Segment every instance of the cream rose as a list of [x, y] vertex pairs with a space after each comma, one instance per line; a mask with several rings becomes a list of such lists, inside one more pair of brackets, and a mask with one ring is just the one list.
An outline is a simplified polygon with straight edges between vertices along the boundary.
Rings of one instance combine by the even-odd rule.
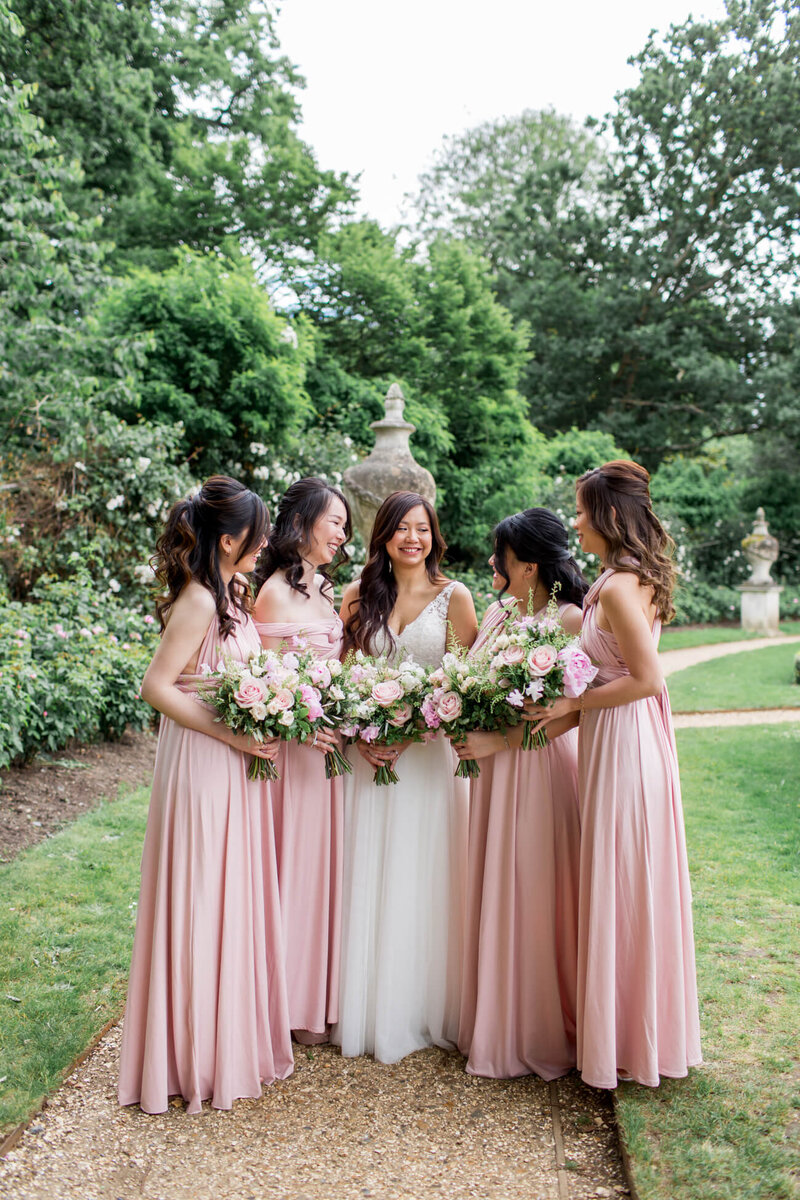
[[285, 688], [281, 688], [274, 696], [268, 705], [268, 712], [272, 715], [282, 713], [293, 707], [295, 701], [294, 694], [289, 690]]
[[249, 675], [243, 675], [239, 682], [239, 686], [233, 696], [235, 704], [241, 709], [252, 709], [255, 705], [264, 703], [268, 694], [268, 689], [262, 681]]
[[371, 698], [379, 705], [384, 708], [389, 707], [397, 701], [403, 698], [404, 692], [401, 684], [396, 680], [389, 679], [374, 684], [371, 690]]
[[460, 696], [455, 691], [446, 691], [436, 699], [435, 704], [436, 711], [442, 721], [449, 723], [458, 718], [462, 711], [462, 702]]
[[529, 673], [535, 676], [543, 676], [549, 673], [556, 664], [558, 653], [554, 647], [547, 645], [542, 645], [531, 650], [527, 657], [527, 665]]

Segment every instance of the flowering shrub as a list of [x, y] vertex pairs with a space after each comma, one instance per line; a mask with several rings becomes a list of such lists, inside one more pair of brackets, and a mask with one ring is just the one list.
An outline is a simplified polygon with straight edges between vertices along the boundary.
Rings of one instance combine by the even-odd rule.
[[145, 728], [152, 720], [152, 710], [139, 696], [140, 681], [155, 647], [154, 619], [138, 609], [126, 607], [114, 598], [100, 597], [85, 573], [66, 581], [42, 579], [34, 590], [32, 604], [0, 600], [0, 767], [31, 758], [40, 750], [56, 750], [74, 739], [117, 738], [128, 727]]

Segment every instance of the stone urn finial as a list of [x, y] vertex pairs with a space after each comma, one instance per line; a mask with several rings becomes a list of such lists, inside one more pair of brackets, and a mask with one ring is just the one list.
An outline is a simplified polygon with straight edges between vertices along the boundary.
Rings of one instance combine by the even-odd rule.
[[405, 398], [399, 384], [393, 383], [388, 389], [385, 399], [385, 416], [369, 425], [375, 432], [375, 445], [367, 458], [344, 472], [343, 487], [352, 510], [353, 520], [364, 541], [368, 545], [375, 516], [384, 499], [393, 492], [401, 490], [415, 491], [434, 503], [436, 495], [436, 486], [432, 475], [415, 461], [410, 449], [409, 440], [416, 427], [404, 419], [403, 413]]
[[751, 534], [744, 538], [741, 544], [751, 570], [751, 576], [746, 582], [750, 585], [771, 585], [773, 581], [770, 576], [771, 567], [778, 557], [779, 549], [779, 541], [769, 533], [764, 508], [758, 507]]

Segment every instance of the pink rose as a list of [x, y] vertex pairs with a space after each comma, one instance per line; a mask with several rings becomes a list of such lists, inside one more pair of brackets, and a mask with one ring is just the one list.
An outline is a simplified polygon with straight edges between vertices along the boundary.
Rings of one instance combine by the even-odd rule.
[[527, 655], [527, 665], [529, 673], [536, 676], [543, 676], [549, 673], [557, 663], [558, 653], [555, 648], [549, 645], [542, 645], [532, 649]]
[[323, 711], [320, 692], [314, 687], [309, 685], [301, 685], [300, 689], [301, 701], [308, 709], [308, 716], [311, 721], [317, 720], [323, 716]]
[[268, 694], [267, 689], [262, 680], [253, 677], [249, 675], [243, 675], [240, 680], [238, 688], [233, 697], [234, 701], [238, 708], [246, 710], [251, 709], [256, 705], [265, 702]]
[[507, 648], [501, 651], [497, 657], [501, 664], [508, 666], [514, 666], [522, 663], [525, 657], [524, 647], [512, 644]]
[[277, 691], [268, 705], [268, 712], [272, 715], [284, 712], [293, 706], [295, 701], [294, 694], [286, 688], [282, 688]]
[[564, 668], [564, 696], [574, 698], [580, 696], [597, 675], [598, 671], [584, 651], [576, 646], [572, 647], [568, 646], [559, 653], [558, 657]]
[[400, 683], [396, 680], [389, 679], [374, 684], [371, 690], [371, 697], [376, 703], [385, 708], [389, 707], [397, 701], [403, 698], [404, 692]]
[[413, 714], [413, 707], [407, 702], [403, 702], [396, 710], [394, 715], [388, 719], [388, 724], [398, 728], [404, 726], [411, 718]]
[[421, 706], [421, 711], [426, 724], [430, 730], [436, 730], [442, 722], [436, 710], [432, 698], [428, 695], [424, 700]]
[[462, 702], [460, 696], [455, 691], [444, 691], [435, 701], [436, 710], [442, 721], [449, 723], [456, 719], [461, 715], [462, 709]]
[[312, 683], [318, 686], [327, 687], [331, 684], [331, 674], [326, 664], [322, 661], [318, 661], [311, 666], [309, 670], [309, 677]]

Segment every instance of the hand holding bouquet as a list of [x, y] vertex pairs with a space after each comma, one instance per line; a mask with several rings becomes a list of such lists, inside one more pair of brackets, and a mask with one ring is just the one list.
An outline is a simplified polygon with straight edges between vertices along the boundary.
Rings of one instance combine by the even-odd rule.
[[[355, 697], [350, 723], [342, 731], [369, 744], [396, 745], [422, 741], [425, 735], [425, 726], [420, 713], [420, 706], [425, 695], [427, 670], [410, 659], [390, 666], [385, 657], [371, 659], [358, 650], [345, 664], [346, 690]], [[391, 765], [383, 764], [376, 768], [374, 782], [379, 785], [398, 782], [398, 776]]]
[[[457, 741], [475, 730], [493, 731], [514, 722], [509, 720], [507, 698], [494, 687], [489, 677], [489, 662], [486, 656], [468, 657], [466, 648], [457, 653], [446, 653], [440, 667], [429, 675], [429, 689], [420, 708], [428, 729], [443, 728], [451, 739]], [[480, 774], [480, 767], [476, 759], [462, 759], [455, 770], [456, 777], [475, 778]]]
[[[574, 698], [582, 694], [597, 674], [597, 669], [582, 649], [578, 638], [566, 633], [559, 619], [556, 601], [552, 598], [543, 617], [509, 615], [501, 631], [491, 644], [488, 671], [489, 677], [516, 715], [509, 723], [518, 723], [526, 699], [545, 705], [563, 696]], [[526, 722], [523, 736], [522, 749], [542, 748], [547, 742], [546, 733], [540, 729], [532, 733], [530, 724]]]
[[[341, 664], [320, 662], [310, 651], [280, 653], [275, 650], [261, 650], [252, 654], [247, 662], [225, 659], [215, 672], [210, 672], [201, 691], [202, 697], [216, 709], [218, 720], [237, 733], [246, 735], [261, 743], [273, 738], [305, 742], [324, 726], [334, 727], [342, 721], [347, 698], [345, 690], [335, 682], [341, 671]], [[256, 758], [250, 765], [247, 776], [251, 779], [279, 779], [278, 773], [272, 761]], [[326, 754], [326, 776], [337, 775], [350, 768], [340, 751], [333, 746]]]

